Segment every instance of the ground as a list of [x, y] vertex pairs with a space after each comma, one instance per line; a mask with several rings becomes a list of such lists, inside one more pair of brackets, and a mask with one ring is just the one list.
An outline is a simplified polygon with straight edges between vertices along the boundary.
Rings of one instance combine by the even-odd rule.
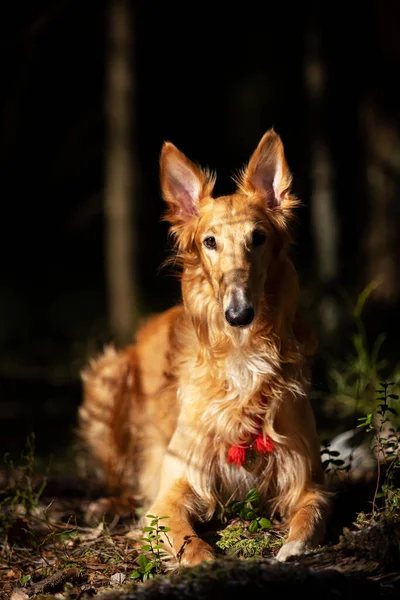
[[[48, 479], [46, 483], [33, 473], [29, 458], [24, 466], [2, 471], [2, 504], [0, 542], [0, 598], [16, 600], [35, 599], [80, 600], [94, 596], [99, 600], [125, 600], [137, 598], [203, 598], [218, 594], [219, 600], [236, 594], [249, 596], [258, 593], [306, 592], [308, 597], [345, 598], [369, 592], [376, 598], [398, 598], [400, 591], [400, 520], [396, 512], [373, 525], [368, 514], [356, 511], [370, 504], [364, 501], [373, 489], [343, 489], [336, 497], [335, 516], [331, 521], [326, 545], [311, 554], [280, 564], [273, 559], [280, 538], [271, 530], [246, 535], [252, 542], [243, 552], [232, 546], [230, 551], [219, 549], [217, 561], [192, 568], [167, 573], [158, 563], [156, 553], [142, 552], [141, 546], [149, 543], [132, 538], [135, 513], [88, 522], [89, 509], [94, 498], [100, 495], [102, 491], [81, 478]], [[248, 532], [249, 522], [236, 518], [228, 511], [226, 523], [215, 522], [214, 527], [198, 532], [212, 541], [223, 539], [216, 533], [230, 524]], [[155, 578], [143, 582], [146, 566], [152, 561], [148, 570]], [[148, 559], [137, 559], [145, 553]], [[258, 552], [251, 556], [254, 547]]]

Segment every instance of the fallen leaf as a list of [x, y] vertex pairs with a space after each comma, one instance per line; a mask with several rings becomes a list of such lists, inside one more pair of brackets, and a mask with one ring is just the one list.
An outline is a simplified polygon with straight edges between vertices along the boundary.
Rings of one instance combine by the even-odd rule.
[[12, 569], [8, 569], [10, 570], [7, 570], [6, 575], [7, 578], [13, 578], [17, 577], [18, 574]]
[[29, 597], [27, 593], [22, 589], [21, 588], [18, 588], [14, 589], [11, 595], [11, 599], [9, 600], [27, 600]]
[[115, 587], [119, 586], [123, 584], [126, 578], [126, 574], [121, 572], [117, 572], [112, 575], [110, 579], [110, 584]]

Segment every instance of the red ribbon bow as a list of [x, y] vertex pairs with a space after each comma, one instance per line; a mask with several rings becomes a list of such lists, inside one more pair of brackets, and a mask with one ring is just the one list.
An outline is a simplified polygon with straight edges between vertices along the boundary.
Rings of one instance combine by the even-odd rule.
[[273, 440], [268, 435], [258, 434], [252, 444], [245, 446], [238, 446], [232, 445], [228, 452], [228, 464], [235, 463], [238, 467], [242, 466], [246, 458], [246, 451], [254, 446], [256, 450], [261, 453], [272, 452], [275, 448]]

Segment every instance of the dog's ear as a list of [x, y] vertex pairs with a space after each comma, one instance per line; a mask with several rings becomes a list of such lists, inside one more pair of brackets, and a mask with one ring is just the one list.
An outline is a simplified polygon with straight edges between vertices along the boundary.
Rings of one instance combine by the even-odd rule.
[[161, 189], [168, 206], [166, 219], [175, 225], [184, 225], [194, 217], [198, 217], [199, 202], [203, 197], [211, 195], [215, 180], [206, 170], [202, 170], [191, 161], [170, 142], [165, 142], [162, 148], [160, 162], [160, 171]]
[[265, 133], [251, 157], [247, 167], [242, 173], [239, 179], [239, 187], [241, 191], [247, 194], [255, 194], [262, 197], [269, 209], [280, 209], [284, 211], [292, 208], [295, 203], [295, 199], [290, 194], [292, 178], [285, 157], [283, 144], [279, 135], [272, 128]]

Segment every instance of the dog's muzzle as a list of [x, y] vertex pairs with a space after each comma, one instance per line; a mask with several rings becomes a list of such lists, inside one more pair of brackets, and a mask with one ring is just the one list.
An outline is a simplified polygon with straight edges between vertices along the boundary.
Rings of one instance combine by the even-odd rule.
[[244, 327], [251, 324], [255, 315], [254, 309], [250, 302], [246, 298], [242, 290], [238, 289], [232, 292], [228, 306], [225, 311], [225, 317], [227, 322], [234, 327]]

